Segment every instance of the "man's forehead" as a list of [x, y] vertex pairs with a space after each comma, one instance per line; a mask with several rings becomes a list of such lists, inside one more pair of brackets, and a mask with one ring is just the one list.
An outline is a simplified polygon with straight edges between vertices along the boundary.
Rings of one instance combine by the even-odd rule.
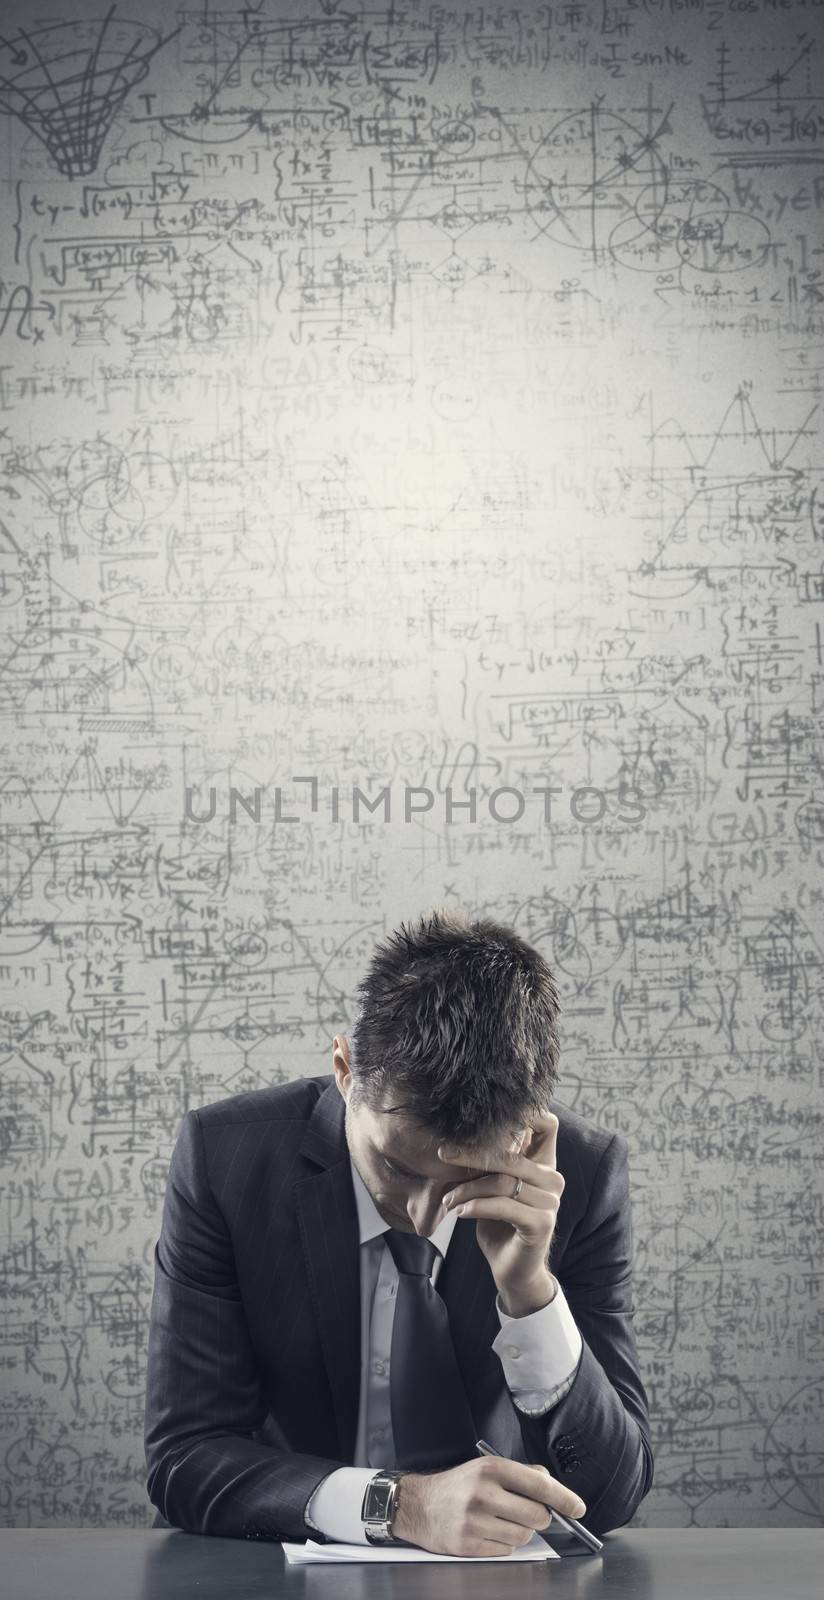
[[396, 1111], [389, 1109], [387, 1101], [387, 1107], [371, 1111], [371, 1130], [375, 1141], [387, 1153], [393, 1152], [401, 1159], [408, 1158], [412, 1163], [415, 1158], [429, 1157], [435, 1161], [439, 1159], [437, 1155], [438, 1145], [447, 1142], [422, 1124], [419, 1120], [400, 1110]]
[[[371, 1111], [370, 1131], [374, 1142], [384, 1154], [395, 1157], [413, 1169], [431, 1165], [433, 1172], [441, 1168], [446, 1171], [448, 1164], [440, 1161], [437, 1148], [441, 1145], [457, 1148], [457, 1142], [438, 1135], [403, 1110], [391, 1111], [391, 1100], [385, 1100], [381, 1108]], [[504, 1150], [516, 1131], [493, 1142]], [[474, 1147], [481, 1156], [481, 1147], [464, 1142], [463, 1148], [470, 1156]]]

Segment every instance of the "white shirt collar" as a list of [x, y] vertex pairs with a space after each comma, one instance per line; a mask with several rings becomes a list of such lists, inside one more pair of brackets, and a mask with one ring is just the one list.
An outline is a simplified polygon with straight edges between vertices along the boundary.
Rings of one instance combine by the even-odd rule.
[[[359, 1222], [359, 1244], [366, 1243], [389, 1230], [390, 1224], [386, 1222], [380, 1214], [369, 1191], [360, 1176], [350, 1154], [349, 1158]], [[457, 1214], [453, 1211], [446, 1214], [433, 1231], [428, 1237], [444, 1257], [457, 1220]]]

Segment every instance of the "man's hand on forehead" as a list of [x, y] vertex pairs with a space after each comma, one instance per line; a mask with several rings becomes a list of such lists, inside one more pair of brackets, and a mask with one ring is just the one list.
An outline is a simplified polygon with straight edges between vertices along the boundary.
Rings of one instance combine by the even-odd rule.
[[512, 1315], [522, 1315], [553, 1298], [556, 1287], [548, 1268], [548, 1256], [565, 1179], [556, 1167], [558, 1117], [548, 1110], [535, 1116], [532, 1127], [511, 1138], [507, 1149], [458, 1146], [444, 1140], [438, 1147], [438, 1157], [445, 1163], [469, 1169], [468, 1176], [443, 1197], [445, 1211], [455, 1210], [459, 1216], [476, 1218], [476, 1238], [488, 1260], [503, 1300], [513, 1307]]
[[536, 1114], [532, 1126], [523, 1126], [504, 1136], [494, 1145], [460, 1145], [454, 1141], [441, 1140], [436, 1149], [439, 1158], [452, 1164], [476, 1168], [478, 1172], [487, 1175], [499, 1171], [515, 1171], [518, 1161], [528, 1158], [555, 1169], [558, 1119], [550, 1112]]

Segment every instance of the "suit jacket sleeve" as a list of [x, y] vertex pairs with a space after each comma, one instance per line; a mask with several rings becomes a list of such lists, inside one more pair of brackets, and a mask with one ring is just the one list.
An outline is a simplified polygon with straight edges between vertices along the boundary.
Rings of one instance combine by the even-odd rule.
[[654, 1468], [647, 1399], [640, 1374], [633, 1324], [632, 1233], [627, 1141], [616, 1133], [604, 1151], [592, 1183], [587, 1211], [573, 1230], [558, 1264], [548, 1263], [561, 1284], [583, 1340], [579, 1365], [570, 1389], [546, 1417], [518, 1416], [529, 1460], [546, 1465], [552, 1474], [578, 1493], [587, 1505], [584, 1524], [597, 1535], [627, 1523], [652, 1485]]
[[327, 1474], [343, 1464], [338, 1460], [298, 1453], [259, 1436], [273, 1433], [236, 1279], [234, 1259], [226, 1224], [210, 1190], [201, 1127], [196, 1110], [184, 1117], [171, 1159], [160, 1234], [154, 1253], [155, 1273], [148, 1341], [144, 1443], [149, 1498], [168, 1522], [188, 1532], [228, 1537], [306, 1538], [309, 1532], [302, 1512], [314, 1489]]

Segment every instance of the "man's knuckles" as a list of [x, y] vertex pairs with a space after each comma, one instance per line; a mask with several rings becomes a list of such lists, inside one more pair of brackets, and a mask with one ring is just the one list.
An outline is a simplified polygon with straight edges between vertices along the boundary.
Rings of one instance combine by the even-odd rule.
[[477, 1512], [470, 1505], [466, 1505], [462, 1513], [457, 1516], [454, 1532], [459, 1542], [466, 1543], [477, 1538], [475, 1523]]
[[[579, 1518], [585, 1513], [586, 1506], [579, 1496], [552, 1476], [547, 1467], [536, 1464], [524, 1465], [499, 1457], [483, 1457], [471, 1464], [476, 1469], [467, 1490], [467, 1508], [474, 1512], [487, 1508], [490, 1502], [490, 1493], [497, 1493], [502, 1487], [530, 1502], [535, 1518], [547, 1518], [533, 1523], [533, 1527], [545, 1527], [549, 1525], [553, 1508], [568, 1516]], [[517, 1465], [519, 1472], [517, 1482], [513, 1481], [511, 1469]]]

